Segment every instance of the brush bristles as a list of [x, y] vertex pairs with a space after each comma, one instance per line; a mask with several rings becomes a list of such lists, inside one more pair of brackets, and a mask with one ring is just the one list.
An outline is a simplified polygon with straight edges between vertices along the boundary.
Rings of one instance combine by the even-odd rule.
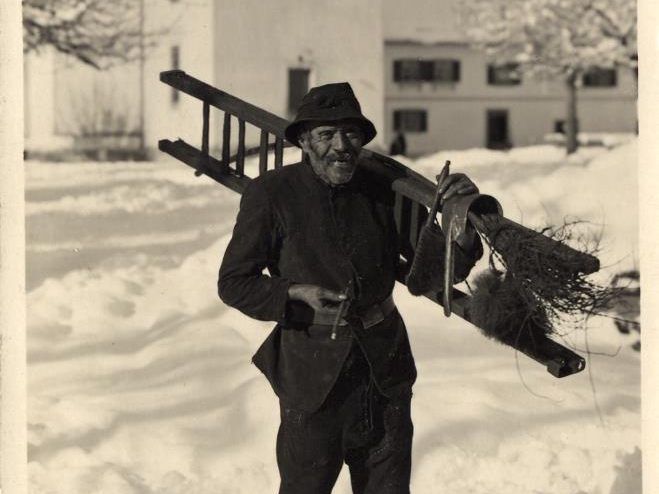
[[542, 339], [551, 332], [551, 325], [541, 303], [535, 299], [532, 293], [525, 292], [522, 286], [516, 283], [509, 277], [490, 271], [486, 271], [475, 278], [472, 285], [472, 294], [470, 306], [470, 314], [472, 322], [487, 336], [503, 343], [514, 343], [531, 344]]

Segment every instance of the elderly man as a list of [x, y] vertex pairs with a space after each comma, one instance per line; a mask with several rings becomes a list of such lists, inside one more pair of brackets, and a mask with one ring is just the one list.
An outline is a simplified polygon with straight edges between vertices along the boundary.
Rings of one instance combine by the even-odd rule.
[[[411, 389], [417, 374], [405, 326], [391, 298], [400, 256], [406, 246], [398, 236], [393, 215], [393, 195], [390, 186], [370, 174], [359, 165], [361, 147], [377, 135], [373, 124], [364, 116], [348, 82], [314, 87], [304, 98], [295, 119], [286, 130], [286, 139], [303, 149], [303, 162], [271, 171], [251, 181], [244, 192], [233, 235], [220, 268], [218, 288], [221, 300], [251, 317], [278, 323], [254, 356], [252, 361], [266, 375], [279, 399], [281, 415], [276, 451], [281, 480], [279, 494], [330, 494], [344, 462], [349, 466], [353, 493], [409, 493], [413, 425], [410, 416]], [[482, 252], [480, 241], [472, 235], [457, 251], [456, 270], [467, 273]], [[444, 197], [477, 192], [477, 188], [464, 174], [449, 175], [442, 185]], [[337, 311], [348, 306], [338, 317]]]

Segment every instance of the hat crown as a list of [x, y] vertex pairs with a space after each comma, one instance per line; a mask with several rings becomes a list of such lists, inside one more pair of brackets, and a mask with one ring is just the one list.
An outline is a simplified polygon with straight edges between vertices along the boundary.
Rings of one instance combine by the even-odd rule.
[[333, 83], [320, 86], [311, 89], [303, 99], [301, 105], [300, 109], [305, 106], [311, 105], [319, 109], [329, 109], [341, 107], [351, 107], [360, 112], [361, 112], [361, 107], [349, 83], [343, 82], [341, 83]]

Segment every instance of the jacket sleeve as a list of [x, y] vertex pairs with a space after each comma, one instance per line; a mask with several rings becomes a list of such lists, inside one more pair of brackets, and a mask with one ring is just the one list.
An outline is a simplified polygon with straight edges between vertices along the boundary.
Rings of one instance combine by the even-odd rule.
[[[218, 294], [222, 301], [255, 319], [267, 321], [279, 321], [284, 318], [290, 281], [273, 274], [277, 272], [276, 265], [278, 257], [281, 231], [266, 190], [261, 180], [255, 179], [250, 182], [244, 191], [232, 237], [228, 245], [219, 271]], [[266, 267], [271, 275], [263, 274]]]

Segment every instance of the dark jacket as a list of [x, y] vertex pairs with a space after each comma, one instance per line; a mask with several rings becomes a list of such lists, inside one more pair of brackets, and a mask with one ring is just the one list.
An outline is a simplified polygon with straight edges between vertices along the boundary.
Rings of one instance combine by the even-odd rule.
[[[409, 391], [417, 375], [404, 323], [396, 309], [377, 325], [364, 329], [353, 316], [365, 308], [381, 302], [391, 294], [395, 281], [400, 252], [405, 249], [397, 235], [393, 214], [393, 195], [390, 186], [358, 167], [352, 180], [345, 186], [331, 187], [324, 183], [307, 163], [298, 163], [265, 174], [251, 181], [244, 192], [232, 238], [226, 250], [219, 274], [218, 290], [222, 301], [255, 319], [276, 321], [277, 325], [254, 356], [253, 361], [269, 380], [280, 399], [291, 407], [313, 412], [321, 405], [336, 379], [354, 340], [361, 346], [369, 362], [376, 385], [386, 395]], [[301, 324], [312, 315], [311, 308], [300, 302], [287, 300], [287, 291], [291, 283], [313, 284], [341, 292], [352, 279], [355, 291], [348, 318], [351, 324], [340, 327], [337, 340], [330, 340], [330, 326]], [[456, 262], [473, 266], [474, 259], [459, 255]]]

